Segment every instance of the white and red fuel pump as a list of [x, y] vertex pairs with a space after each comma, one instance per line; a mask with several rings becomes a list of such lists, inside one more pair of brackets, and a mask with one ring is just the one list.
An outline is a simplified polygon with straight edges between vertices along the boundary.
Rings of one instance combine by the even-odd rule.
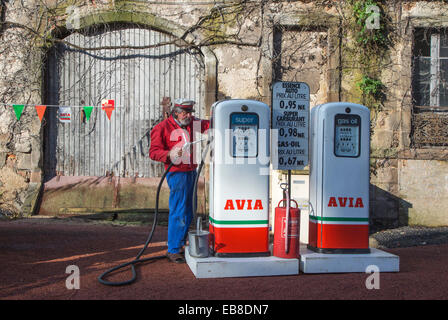
[[211, 131], [213, 135], [211, 145], [212, 154], [210, 168], [210, 208], [209, 221], [210, 239], [213, 255], [219, 257], [246, 257], [269, 256], [269, 177], [270, 155], [270, 107], [264, 103], [252, 100], [225, 100], [216, 102], [211, 109]]
[[370, 112], [367, 107], [352, 103], [338, 102], [319, 105], [311, 109], [310, 173], [310, 199], [311, 209], [309, 219], [309, 239], [308, 248], [314, 251], [322, 253], [369, 253], [369, 187], [370, 127]]

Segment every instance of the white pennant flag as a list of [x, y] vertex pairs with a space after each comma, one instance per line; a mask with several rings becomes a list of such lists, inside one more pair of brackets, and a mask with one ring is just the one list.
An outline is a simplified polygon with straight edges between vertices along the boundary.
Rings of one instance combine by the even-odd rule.
[[70, 123], [71, 121], [71, 107], [61, 107], [63, 106], [59, 107], [59, 118], [60, 122], [65, 123]]

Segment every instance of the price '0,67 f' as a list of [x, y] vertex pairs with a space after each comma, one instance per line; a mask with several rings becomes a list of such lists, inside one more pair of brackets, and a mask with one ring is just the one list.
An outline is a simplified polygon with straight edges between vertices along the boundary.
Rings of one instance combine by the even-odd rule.
[[287, 165], [291, 166], [298, 165], [304, 165], [304, 161], [296, 158], [297, 157], [288, 157], [286, 158], [280, 157], [278, 160], [279, 165]]

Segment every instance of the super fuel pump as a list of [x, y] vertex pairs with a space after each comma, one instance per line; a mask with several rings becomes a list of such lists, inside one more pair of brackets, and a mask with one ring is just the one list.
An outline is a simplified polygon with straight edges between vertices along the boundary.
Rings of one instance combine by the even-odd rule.
[[210, 206], [209, 225], [212, 250], [216, 257], [226, 257], [269, 256], [269, 227], [268, 210], [269, 206], [270, 124], [270, 108], [264, 103], [251, 100], [227, 100], [216, 102], [212, 107], [211, 125], [213, 137], [211, 147], [213, 153], [210, 168]]

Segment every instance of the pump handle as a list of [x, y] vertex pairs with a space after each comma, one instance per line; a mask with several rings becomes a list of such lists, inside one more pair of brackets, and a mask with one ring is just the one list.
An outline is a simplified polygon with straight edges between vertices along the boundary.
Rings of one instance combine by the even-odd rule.
[[[286, 202], [287, 200], [288, 199], [284, 199], [280, 200], [277, 206], [278, 207], [280, 207], [280, 205], [283, 201]], [[296, 204], [296, 208], [298, 208], [298, 204], [294, 199], [290, 199], [290, 202], [294, 202]]]

